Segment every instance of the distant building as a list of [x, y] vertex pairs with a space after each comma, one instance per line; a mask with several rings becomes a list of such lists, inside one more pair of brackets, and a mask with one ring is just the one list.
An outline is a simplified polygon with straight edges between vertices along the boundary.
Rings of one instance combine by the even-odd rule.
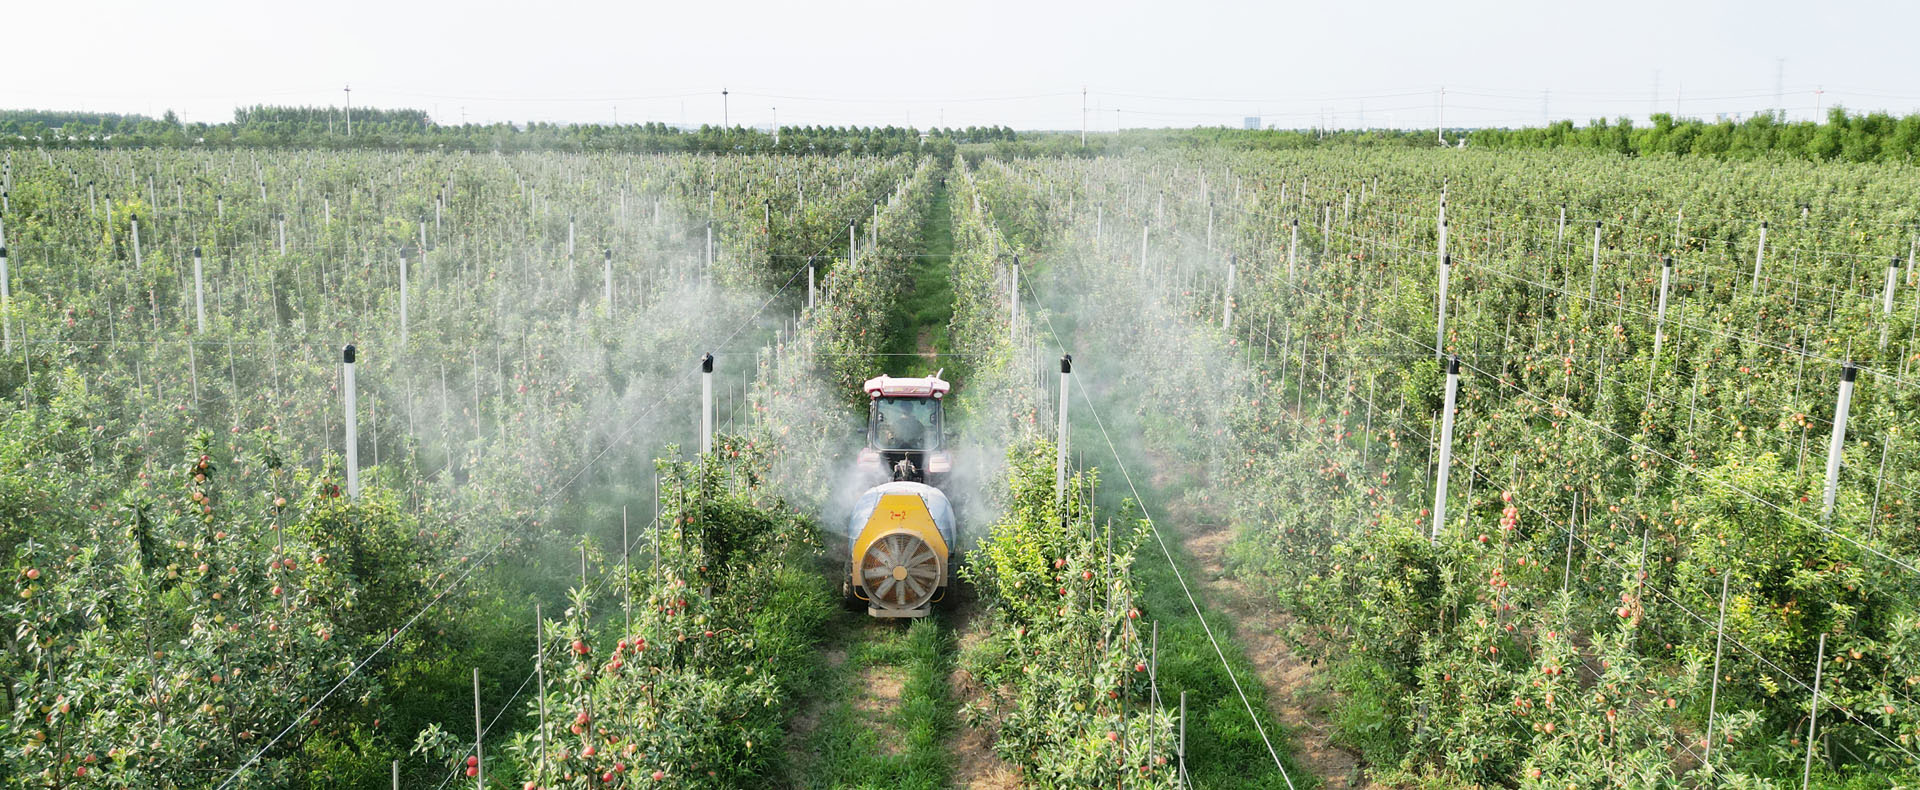
[[1243, 128], [1247, 130], [1259, 130], [1261, 127], [1261, 117], [1257, 116], [1246, 116], [1243, 120]]

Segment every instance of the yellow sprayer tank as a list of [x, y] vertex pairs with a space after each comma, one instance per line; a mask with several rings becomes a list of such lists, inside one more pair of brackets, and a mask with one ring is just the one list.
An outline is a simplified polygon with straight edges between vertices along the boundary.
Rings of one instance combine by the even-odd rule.
[[918, 482], [896, 481], [872, 487], [859, 498], [850, 516], [846, 531], [850, 552], [843, 592], [851, 603], [865, 602], [870, 615], [878, 617], [920, 617], [929, 614], [933, 603], [943, 598], [951, 581], [950, 552], [956, 538], [953, 510], [946, 496], [938, 489]]

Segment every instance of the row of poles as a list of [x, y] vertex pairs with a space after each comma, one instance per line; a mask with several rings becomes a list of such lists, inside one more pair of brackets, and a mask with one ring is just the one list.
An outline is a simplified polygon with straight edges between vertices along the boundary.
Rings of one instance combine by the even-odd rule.
[[[1443, 196], [1438, 227], [1439, 253], [1439, 281], [1437, 297], [1435, 353], [1445, 361], [1445, 391], [1435, 474], [1430, 543], [1437, 544], [1446, 523], [1449, 479], [1460, 376], [1460, 358], [1445, 352], [1448, 284], [1452, 261], [1446, 250], [1448, 234]], [[1846, 437], [1847, 422], [1859, 367], [1849, 360], [1843, 364], [1832, 421], [1823, 492], [1823, 518], [1830, 518], [1834, 509]], [[1809, 786], [1824, 669], [1826, 634], [1821, 633], [1818, 640], [1814, 676], [1811, 684], [1802, 786]], [[1706, 750], [1710, 758], [1725, 637], [1724, 631], [1730, 571], [1723, 571], [1707, 725]], [[1656, 359], [1662, 344], [1673, 265], [1671, 256], [1664, 256], [1655, 319], [1654, 355]], [[1902, 260], [1895, 256], [1889, 263], [1880, 302], [1882, 315], [1891, 315]], [[1235, 262], [1230, 260], [1223, 306], [1222, 328], [1230, 326]], [[1766, 225], [1763, 221], [1755, 258], [1754, 288], [1757, 292], [1764, 262]], [[1293, 220], [1288, 255], [1289, 281], [1292, 277], [1294, 252], [1297, 247], [1298, 220]], [[1597, 266], [1601, 226], [1595, 222], [1593, 252]], [[1572, 541], [1570, 536], [1568, 557], [1571, 562]], [[1147, 253], [1143, 228], [1143, 256]]]
[[[1445, 217], [1446, 200], [1443, 194], [1438, 225], [1439, 286], [1437, 295], [1435, 352], [1445, 363], [1444, 410], [1438, 445], [1431, 541], [1436, 544], [1445, 525], [1455, 417], [1458, 406], [1460, 360], [1445, 352], [1448, 284], [1452, 261], [1447, 251], [1448, 228]], [[1830, 518], [1834, 509], [1846, 435], [1846, 425], [1858, 372], [1858, 366], [1851, 361], [1843, 363], [1832, 423], [1823, 494], [1823, 518]], [[1824, 667], [1826, 634], [1820, 634], [1808, 711], [1807, 742], [1803, 762], [1803, 788], [1809, 784]], [[1724, 570], [1708, 718], [1707, 748], [1710, 753], [1725, 637], [1724, 631], [1729, 573]], [[1673, 265], [1672, 256], [1661, 256], [1662, 270], [1655, 319], [1654, 354], [1656, 358], [1663, 344]], [[1902, 260], [1896, 256], [1889, 261], [1879, 305], [1882, 316], [1891, 316]], [[1237, 260], [1229, 255], [1222, 305], [1222, 329], [1230, 328]], [[1762, 222], [1755, 256], [1753, 291], [1758, 291], [1766, 249], [1766, 222]], [[1292, 283], [1298, 243], [1298, 219], [1291, 221], [1287, 256], [1288, 280]], [[1593, 257], [1597, 269], [1602, 224], [1594, 223]], [[1141, 253], [1144, 267], [1147, 254], [1150, 226], [1143, 226]], [[1065, 364], [1063, 360], [1062, 397], [1064, 402], [1066, 389]], [[1061, 425], [1063, 448], [1066, 423], [1063, 404]], [[1098, 245], [1098, 226], [1103, 218], [1097, 215], [1095, 241]], [[1881, 345], [1885, 346], [1886, 334], [1883, 326]], [[1568, 557], [1571, 562], [1572, 541], [1570, 536]], [[1564, 207], [1560, 232], [1564, 236]]]

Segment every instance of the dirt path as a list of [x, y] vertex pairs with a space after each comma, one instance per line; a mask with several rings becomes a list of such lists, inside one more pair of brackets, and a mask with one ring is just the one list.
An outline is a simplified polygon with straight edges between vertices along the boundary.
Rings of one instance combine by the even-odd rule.
[[1197, 565], [1198, 574], [1192, 581], [1203, 590], [1208, 604], [1232, 616], [1234, 636], [1244, 647], [1245, 657], [1253, 664], [1265, 689], [1268, 711], [1294, 733], [1299, 762], [1322, 781], [1325, 789], [1381, 788], [1366, 778], [1358, 756], [1332, 742], [1328, 711], [1334, 695], [1316, 667], [1298, 656], [1280, 635], [1292, 617], [1262, 602], [1249, 586], [1229, 574], [1225, 566], [1227, 548], [1232, 539], [1231, 531], [1190, 507], [1179, 505], [1168, 509], [1184, 547]]
[[[974, 727], [958, 720], [950, 744], [953, 787], [963, 790], [1010, 790], [1021, 786], [1018, 774], [992, 750], [993, 736], [987, 727]], [[953, 630], [957, 654], [963, 654], [986, 637], [985, 622], [971, 593], [967, 590], [957, 602], [947, 618]], [[983, 699], [986, 692], [965, 669], [955, 666], [949, 677], [949, 689], [957, 711], [973, 702]]]

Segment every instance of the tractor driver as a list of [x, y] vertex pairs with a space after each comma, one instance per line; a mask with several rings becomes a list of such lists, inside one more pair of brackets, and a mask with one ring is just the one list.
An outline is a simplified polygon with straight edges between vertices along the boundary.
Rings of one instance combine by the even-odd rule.
[[920, 449], [925, 431], [923, 424], [915, 417], [911, 406], [904, 405], [893, 415], [893, 419], [889, 424], [892, 446], [897, 449]]

